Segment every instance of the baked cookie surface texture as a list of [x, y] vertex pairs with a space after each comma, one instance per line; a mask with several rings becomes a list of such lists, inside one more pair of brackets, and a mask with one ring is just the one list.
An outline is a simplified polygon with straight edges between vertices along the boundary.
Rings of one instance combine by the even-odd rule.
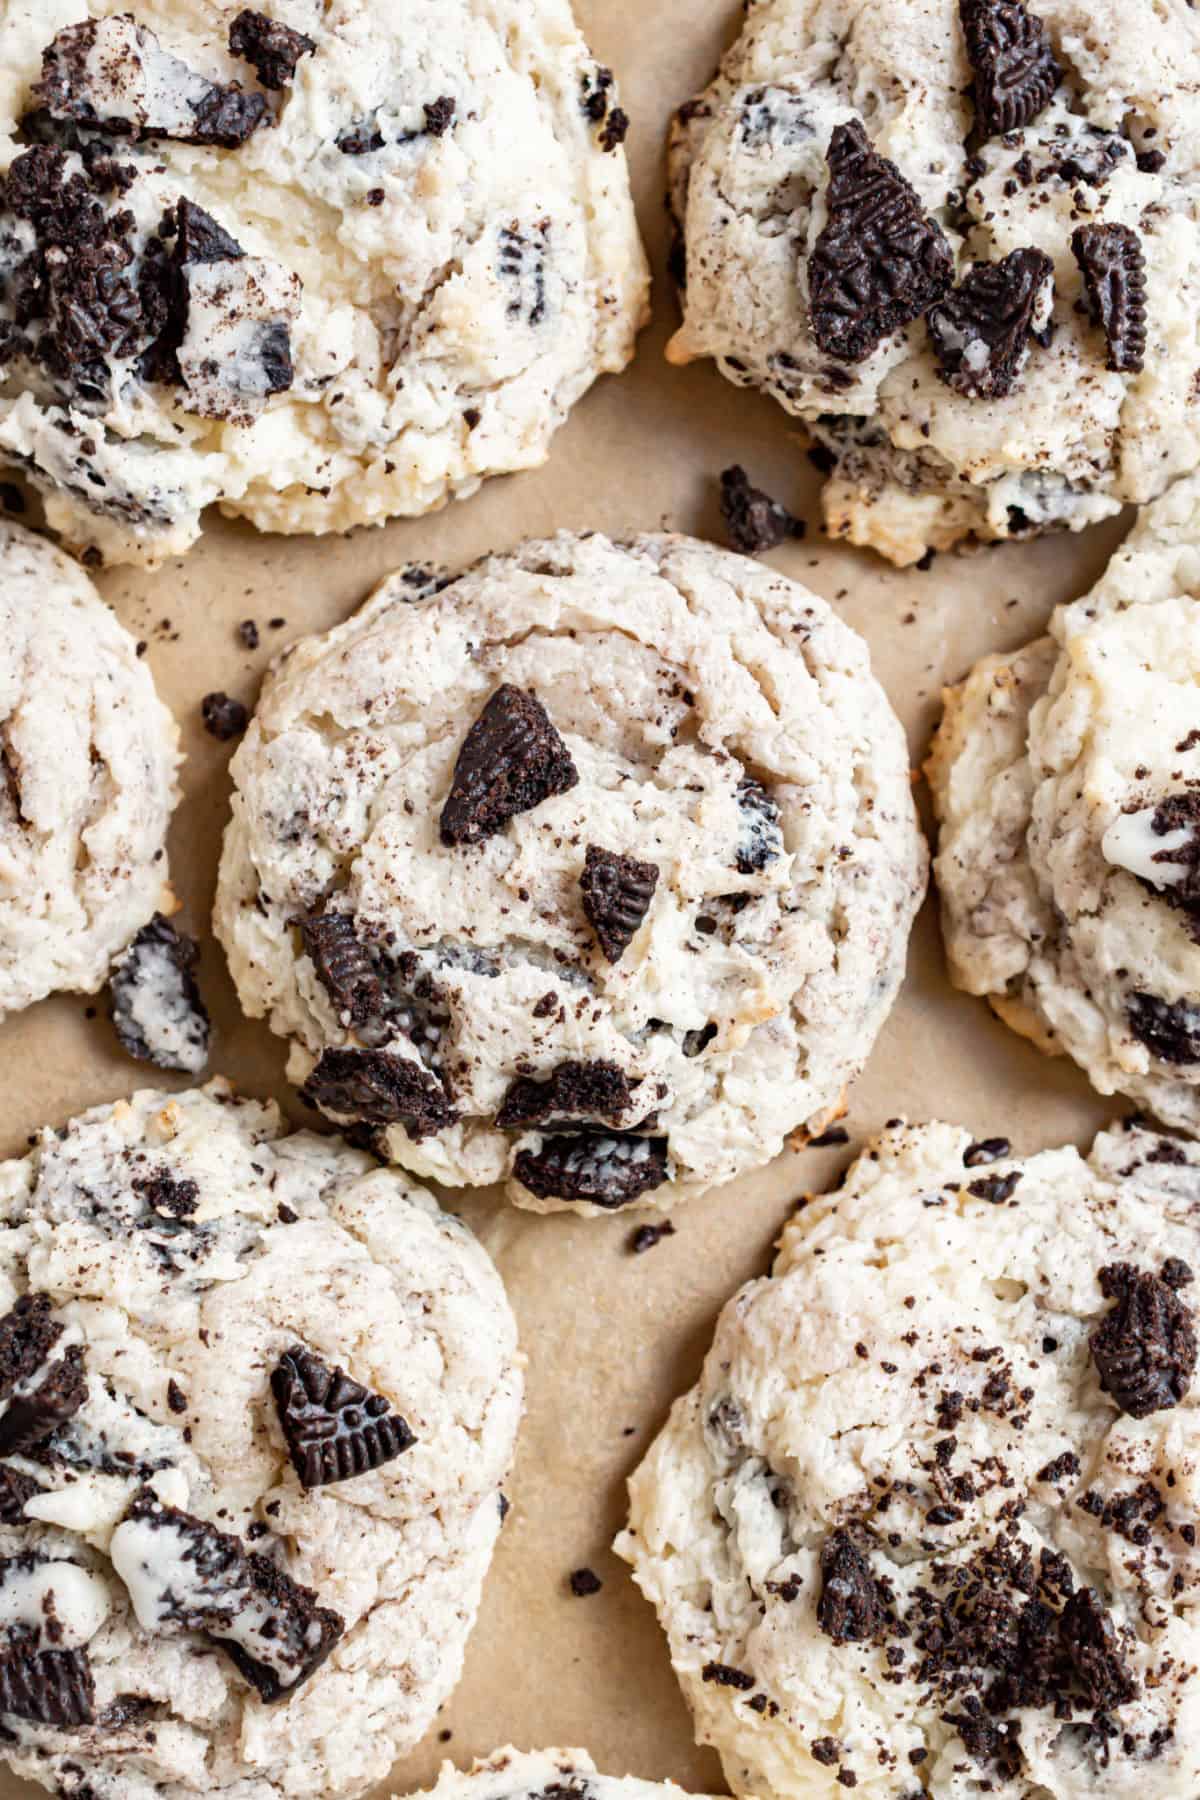
[[470, 1770], [462, 1771], [445, 1763], [434, 1786], [411, 1800], [543, 1800], [548, 1794], [556, 1800], [683, 1800], [683, 1791], [672, 1782], [652, 1782], [629, 1777], [616, 1777], [598, 1773], [588, 1753], [575, 1749], [556, 1749], [527, 1753], [508, 1747], [474, 1763]]
[[372, 1128], [381, 1151], [415, 1171], [454, 1185], [507, 1181], [517, 1203], [539, 1209], [668, 1205], [770, 1160], [797, 1126], [821, 1130], [868, 1053], [901, 981], [909, 927], [925, 883], [925, 851], [911, 800], [906, 744], [859, 639], [811, 592], [755, 563], [685, 538], [645, 537], [628, 544], [565, 535], [486, 561], [435, 593], [396, 575], [345, 626], [296, 646], [277, 666], [233, 765], [235, 790], [215, 919], [244, 1008], [291, 1041], [290, 1075], [331, 1118]]

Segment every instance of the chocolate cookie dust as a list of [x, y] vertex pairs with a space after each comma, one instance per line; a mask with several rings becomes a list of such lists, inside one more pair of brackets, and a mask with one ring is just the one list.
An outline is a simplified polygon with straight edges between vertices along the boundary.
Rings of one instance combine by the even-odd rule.
[[297, 1474], [305, 1490], [326, 1485], [378, 1469], [412, 1447], [417, 1438], [404, 1418], [392, 1412], [390, 1401], [350, 1378], [343, 1369], [331, 1365], [301, 1345], [293, 1345], [283, 1356], [270, 1377], [279, 1421]]
[[861, 124], [853, 121], [835, 127], [828, 149], [828, 217], [808, 260], [808, 278], [813, 331], [820, 350], [842, 362], [861, 363], [884, 339], [926, 312], [948, 289], [953, 278], [953, 256], [939, 225], [925, 214], [917, 194], [893, 163], [874, 151]]
[[206, 1060], [210, 1033], [210, 1020], [194, 976], [200, 949], [195, 940], [179, 932], [165, 916], [156, 914], [114, 962], [109, 978], [110, 1014], [120, 1046], [130, 1057], [164, 1068], [196, 1073]]
[[399, 1124], [415, 1142], [454, 1123], [457, 1116], [445, 1084], [413, 1059], [389, 1051], [352, 1048], [332, 1048], [324, 1051], [301, 1089], [301, 1097], [310, 1105], [375, 1126]]
[[249, 62], [263, 87], [273, 90], [280, 90], [292, 81], [301, 58], [315, 53], [317, 47], [315, 41], [303, 33], [271, 19], [260, 11], [244, 9], [233, 19], [227, 39], [231, 54]]
[[442, 842], [449, 846], [476, 844], [502, 830], [512, 817], [534, 808], [550, 796], [565, 793], [577, 784], [579, 776], [564, 743], [535, 694], [506, 683], [497, 689], [467, 733], [457, 759], [450, 790], [441, 815], [440, 828]]
[[984, 139], [1018, 130], [1033, 122], [1047, 106], [1063, 77], [1052, 52], [1042, 23], [1018, 0], [960, 0], [960, 16], [969, 60], [974, 74], [973, 93], [976, 137]]
[[1103, 328], [1108, 348], [1107, 368], [1115, 372], [1139, 372], [1144, 368], [1147, 334], [1145, 258], [1137, 231], [1118, 223], [1095, 223], [1081, 226], [1072, 234], [1071, 247], [1084, 280], [1084, 288], [1093, 321]]
[[755, 555], [778, 546], [790, 537], [798, 539], [805, 537], [806, 525], [763, 490], [752, 485], [742, 465], [733, 465], [723, 471], [720, 477], [720, 509], [731, 547], [744, 554]]
[[520, 1077], [511, 1084], [497, 1113], [496, 1124], [505, 1129], [544, 1125], [552, 1121], [617, 1121], [629, 1108], [633, 1094], [627, 1075], [615, 1063], [569, 1061], [559, 1064], [546, 1081]]
[[588, 1566], [573, 1570], [569, 1577], [570, 1592], [576, 1597], [589, 1597], [601, 1591], [603, 1584], [600, 1578]]
[[1192, 1270], [1178, 1259], [1168, 1259], [1159, 1277], [1127, 1263], [1109, 1264], [1098, 1273], [1102, 1293], [1116, 1303], [1090, 1339], [1091, 1352], [1104, 1389], [1126, 1415], [1140, 1419], [1158, 1411], [1175, 1407], [1187, 1394], [1197, 1362], [1197, 1340], [1192, 1309], [1180, 1298], [1179, 1290], [1193, 1282]]
[[74, 1416], [86, 1399], [87, 1381], [82, 1345], [72, 1344], [57, 1358], [54, 1353], [66, 1327], [53, 1317], [51, 1301], [46, 1294], [23, 1294], [0, 1322], [0, 1456], [16, 1455], [33, 1449]]
[[655, 865], [590, 844], [586, 848], [584, 868], [580, 877], [583, 910], [595, 933], [601, 951], [607, 962], [618, 963], [647, 915], [659, 878], [659, 870]]
[[62, 1729], [75, 1729], [92, 1724], [95, 1718], [95, 1690], [90, 1660], [84, 1648], [39, 1651], [19, 1644], [0, 1656], [0, 1712], [35, 1724]]
[[514, 1177], [538, 1198], [582, 1201], [607, 1210], [629, 1205], [668, 1180], [667, 1140], [598, 1130], [547, 1137], [539, 1150], [520, 1150], [514, 1162]]
[[244, 704], [223, 692], [218, 691], [207, 694], [202, 700], [201, 710], [204, 727], [208, 734], [225, 743], [245, 732], [249, 721], [249, 712]]
[[627, 1241], [629, 1253], [636, 1256], [644, 1254], [656, 1246], [666, 1238], [675, 1235], [675, 1227], [668, 1220], [660, 1223], [643, 1225], [632, 1232]]
[[972, 398], [997, 399], [1011, 394], [1025, 367], [1032, 341], [1046, 342], [1055, 267], [1050, 258], [1035, 249], [1018, 249], [996, 263], [975, 262], [959, 285], [928, 313], [928, 326], [942, 379], [957, 392]]

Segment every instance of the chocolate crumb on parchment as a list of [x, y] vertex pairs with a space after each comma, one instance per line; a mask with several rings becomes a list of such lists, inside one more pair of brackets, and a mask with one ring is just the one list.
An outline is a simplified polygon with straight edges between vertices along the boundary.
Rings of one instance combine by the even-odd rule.
[[220, 691], [213, 691], [202, 698], [201, 711], [205, 730], [220, 742], [229, 741], [245, 732], [249, 721], [248, 708], [241, 702]]
[[752, 485], [742, 465], [732, 465], [720, 474], [720, 510], [732, 548], [744, 554], [754, 555], [777, 547], [788, 538], [803, 539], [807, 526], [763, 490]]
[[669, 1221], [663, 1221], [659, 1223], [642, 1225], [632, 1232], [627, 1241], [627, 1247], [631, 1255], [639, 1256], [644, 1254], [655, 1247], [666, 1238], [675, 1235], [677, 1228]]
[[19, 1643], [0, 1655], [0, 1715], [8, 1715], [28, 1722], [61, 1729], [73, 1729], [92, 1724], [95, 1717], [95, 1690], [90, 1660], [84, 1648], [38, 1651]]
[[883, 340], [923, 314], [948, 289], [954, 276], [950, 248], [938, 224], [924, 213], [919, 197], [893, 162], [875, 152], [861, 124], [853, 120], [834, 129], [828, 149], [828, 219], [807, 262], [812, 327], [818, 346], [828, 355], [851, 364], [865, 360]]
[[71, 1344], [60, 1357], [54, 1354], [66, 1327], [53, 1317], [51, 1297], [43, 1293], [21, 1295], [0, 1323], [0, 1457], [18, 1454], [34, 1448], [75, 1415], [86, 1400], [87, 1384], [83, 1346]]
[[603, 1583], [593, 1570], [587, 1567], [582, 1567], [571, 1572], [569, 1579], [570, 1592], [576, 1597], [589, 1597], [601, 1591]]
[[1043, 23], [1018, 0], [960, 0], [960, 15], [968, 56], [975, 77], [973, 93], [977, 136], [987, 138], [1022, 129], [1038, 117], [1047, 107], [1063, 76], [1049, 44]]
[[291, 82], [301, 57], [315, 53], [317, 46], [312, 38], [301, 32], [271, 19], [259, 10], [243, 9], [235, 18], [230, 27], [228, 41], [231, 54], [249, 62], [253, 67], [263, 87], [278, 91]]
[[520, 1129], [556, 1122], [576, 1122], [594, 1120], [614, 1122], [628, 1112], [633, 1095], [629, 1078], [617, 1064], [604, 1060], [590, 1061], [566, 1061], [558, 1065], [547, 1079], [517, 1078], [509, 1087], [495, 1119], [501, 1129]]
[[1140, 372], [1144, 366], [1147, 337], [1145, 260], [1138, 232], [1120, 223], [1091, 223], [1076, 228], [1070, 244], [1083, 278], [1084, 289], [1093, 322], [1103, 327], [1108, 349], [1108, 368], [1115, 372]]
[[538, 1150], [521, 1150], [514, 1160], [513, 1174], [537, 1198], [587, 1202], [601, 1208], [615, 1210], [630, 1204], [668, 1180], [667, 1140], [598, 1130], [547, 1137]]
[[127, 1055], [162, 1068], [198, 1074], [208, 1059], [210, 1020], [193, 973], [200, 957], [197, 942], [179, 932], [162, 914], [156, 914], [112, 965], [109, 982], [110, 1012], [117, 1038]]
[[653, 864], [590, 844], [586, 848], [584, 869], [580, 877], [583, 910], [594, 931], [602, 954], [609, 963], [619, 962], [645, 918], [658, 883], [659, 869]]
[[460, 750], [440, 822], [441, 841], [447, 846], [474, 845], [502, 830], [512, 817], [535, 808], [548, 797], [565, 793], [577, 784], [579, 776], [563, 741], [535, 694], [506, 683], [498, 688], [469, 729]]
[[258, 650], [260, 643], [260, 635], [258, 625], [254, 619], [246, 619], [239, 623], [236, 630], [239, 641], [246, 650], [251, 651]]
[[384, 1004], [383, 985], [367, 950], [358, 935], [353, 914], [328, 910], [302, 917], [298, 921], [304, 951], [312, 962], [316, 973], [345, 1025], [362, 1026], [381, 1015]]
[[412, 1447], [417, 1439], [405, 1419], [392, 1411], [390, 1401], [350, 1378], [347, 1373], [300, 1345], [294, 1345], [283, 1356], [271, 1375], [271, 1388], [292, 1463], [304, 1489], [331, 1484], [377, 1469]]
[[401, 1125], [414, 1142], [455, 1122], [457, 1114], [443, 1084], [416, 1060], [389, 1051], [348, 1048], [326, 1048], [300, 1091], [302, 1099], [322, 1110], [375, 1126]]
[[1025, 369], [1033, 341], [1045, 342], [1052, 307], [1054, 266], [1050, 258], [1036, 249], [1016, 249], [997, 263], [975, 262], [968, 270], [960, 284], [929, 312], [927, 323], [942, 378], [954, 391], [971, 398], [1003, 398], [1012, 392]]
[[1187, 1394], [1197, 1362], [1197, 1340], [1192, 1309], [1181, 1299], [1178, 1290], [1193, 1281], [1191, 1270], [1178, 1259], [1170, 1259], [1159, 1276], [1126, 1263], [1109, 1264], [1098, 1272], [1102, 1294], [1116, 1303], [1090, 1338], [1091, 1351], [1103, 1388], [1126, 1415], [1139, 1419], [1176, 1406]]

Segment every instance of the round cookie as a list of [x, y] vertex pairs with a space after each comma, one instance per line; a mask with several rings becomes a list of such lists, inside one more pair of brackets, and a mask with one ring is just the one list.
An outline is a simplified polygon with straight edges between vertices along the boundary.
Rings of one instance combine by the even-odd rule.
[[931, 1800], [1108, 1800], [1196, 1793], [1200, 1779], [1200, 1562], [1195, 1545], [1200, 1492], [1200, 1398], [1193, 1271], [1200, 1263], [1200, 1151], [1134, 1126], [1101, 1134], [1086, 1158], [1070, 1147], [1014, 1159], [1005, 1139], [973, 1142], [960, 1127], [893, 1123], [856, 1162], [838, 1192], [812, 1200], [787, 1225], [772, 1276], [751, 1282], [725, 1307], [697, 1386], [681, 1400], [630, 1485], [630, 1524], [617, 1546], [658, 1611], [701, 1741], [715, 1746], [735, 1794], [931, 1796]]
[[1000, 1016], [1047, 1051], [1069, 1053], [1101, 1093], [1127, 1093], [1179, 1129], [1200, 1132], [1200, 746], [1195, 697], [1200, 671], [1200, 635], [1195, 596], [1200, 578], [1200, 478], [1187, 478], [1144, 513], [1093, 593], [1054, 614], [1048, 636], [1016, 653], [985, 658], [946, 698], [946, 712], [926, 768], [941, 826], [936, 869], [951, 976], [960, 987], [988, 997]]
[[628, 544], [563, 535], [484, 562], [438, 592], [417, 593], [404, 575], [391, 578], [347, 625], [294, 647], [275, 669], [239, 753], [214, 919], [245, 1009], [292, 1041], [289, 1073], [331, 1117], [375, 1128], [382, 1151], [415, 1171], [450, 1184], [508, 1182], [518, 1205], [598, 1211], [639, 1202], [663, 1207], [770, 1160], [794, 1127], [822, 1130], [869, 1051], [902, 979], [908, 929], [925, 884], [925, 847], [915, 821], [904, 738], [858, 639], [816, 595], [758, 564], [682, 537], [642, 537]]
[[70, 559], [27, 530], [0, 520], [0, 1016], [21, 1009], [57, 990], [95, 992], [107, 978], [110, 964], [160, 908], [169, 912], [175, 905], [168, 883], [164, 841], [177, 797], [178, 729], [158, 696], [133, 639], [102, 601], [85, 573]]
[[335, 1139], [286, 1132], [278, 1113], [217, 1083], [176, 1096], [146, 1091], [44, 1133], [30, 1156], [0, 1165], [0, 1752], [0, 1760], [69, 1800], [179, 1800], [202, 1794], [249, 1800], [360, 1795], [419, 1739], [455, 1684], [499, 1526], [523, 1392], [513, 1321], [497, 1272], [469, 1232], [420, 1190]]
[[828, 530], [905, 565], [971, 535], [990, 540], [1085, 525], [1154, 496], [1200, 462], [1200, 403], [1193, 379], [1200, 354], [1200, 105], [1194, 80], [1200, 24], [1183, 0], [974, 0], [751, 0], [744, 30], [711, 86], [677, 113], [670, 144], [671, 204], [679, 225], [684, 321], [668, 352], [677, 363], [711, 355], [735, 384], [764, 388], [808, 428], [827, 479], [822, 505]]
[[463, 0], [415, 0], [383, 8], [367, 0], [267, 0], [265, 11], [208, 0], [42, 0], [0, 8], [0, 293], [0, 460], [23, 469], [67, 543], [115, 562], [156, 563], [191, 546], [210, 502], [271, 532], [321, 533], [428, 511], [475, 490], [488, 475], [540, 465], [565, 414], [599, 374], [625, 367], [648, 311], [648, 273], [635, 221], [622, 142], [628, 125], [610, 73], [589, 55], [565, 0], [506, 0], [482, 9]]
[[444, 1763], [434, 1786], [410, 1800], [544, 1800], [548, 1794], [555, 1800], [683, 1800], [683, 1791], [671, 1782], [650, 1782], [631, 1777], [614, 1777], [598, 1774], [590, 1755], [577, 1749], [554, 1749], [526, 1754], [510, 1747], [498, 1750], [486, 1759], [476, 1760], [469, 1771], [460, 1771], [450, 1763]]

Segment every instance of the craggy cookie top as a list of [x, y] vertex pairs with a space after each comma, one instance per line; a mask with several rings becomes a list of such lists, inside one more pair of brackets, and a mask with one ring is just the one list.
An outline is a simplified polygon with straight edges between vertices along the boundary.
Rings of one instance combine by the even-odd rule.
[[444, 1764], [434, 1786], [412, 1800], [640, 1800], [683, 1800], [683, 1791], [674, 1784], [598, 1774], [591, 1758], [584, 1751], [553, 1749], [528, 1754], [508, 1747], [474, 1763], [470, 1770], [460, 1771], [449, 1763]]
[[1200, 478], [1188, 478], [1145, 512], [1093, 592], [1054, 614], [1049, 636], [1016, 653], [985, 658], [946, 698], [946, 713], [927, 766], [941, 827], [936, 867], [951, 974], [959, 985], [990, 998], [1000, 1015], [1044, 1048], [1071, 1054], [1102, 1093], [1129, 1093], [1171, 1125], [1200, 1132], [1200, 720], [1196, 700], [1200, 663]]
[[511, 1458], [522, 1394], [513, 1323], [497, 1274], [471, 1235], [420, 1191], [335, 1139], [285, 1134], [278, 1113], [216, 1084], [175, 1097], [146, 1091], [45, 1133], [30, 1155], [0, 1167], [0, 1761], [72, 1800], [177, 1800], [217, 1793], [239, 1800], [359, 1795], [420, 1737], [455, 1683], [503, 1510], [499, 1490]]
[[76, 564], [37, 536], [0, 520], [0, 1014], [15, 1011], [60, 989], [94, 992], [105, 980], [110, 962], [160, 907], [171, 908], [164, 840], [177, 795], [178, 731], [130, 637]]
[[0, 458], [25, 470], [69, 544], [114, 561], [154, 562], [189, 547], [210, 501], [273, 531], [327, 531], [428, 510], [475, 489], [486, 475], [541, 463], [555, 427], [598, 373], [625, 366], [646, 306], [646, 276], [621, 145], [628, 124], [609, 72], [588, 55], [565, 0], [415, 0], [383, 8], [364, 0], [268, 0], [262, 10], [200, 0], [7, 0], [0, 8]]
[[1200, 1726], [1197, 1517], [1200, 1506], [1200, 1391], [1196, 1379], [1200, 1153], [1134, 1126], [1103, 1133], [1085, 1158], [1072, 1147], [1014, 1159], [1004, 1139], [974, 1141], [960, 1127], [895, 1123], [854, 1163], [840, 1191], [808, 1202], [787, 1227], [772, 1276], [749, 1283], [724, 1309], [697, 1387], [681, 1400], [631, 1484], [630, 1526], [617, 1545], [659, 1613], [702, 1740], [716, 1745], [735, 1793], [954, 1797], [991, 1794], [1002, 1800], [1089, 1800], [1194, 1794], [1200, 1785]]
[[436, 592], [411, 572], [391, 578], [347, 625], [296, 646], [278, 665], [233, 765], [236, 787], [215, 916], [244, 1008], [292, 1040], [291, 1074], [329, 1115], [373, 1128], [381, 1150], [411, 1168], [452, 1184], [509, 1180], [518, 1204], [606, 1209], [641, 1201], [662, 1206], [769, 1160], [795, 1126], [821, 1127], [866, 1056], [896, 993], [925, 872], [902, 732], [869, 668], [866, 646], [814, 594], [758, 564], [686, 538], [646, 537], [627, 544], [564, 535], [485, 562]]
[[671, 138], [671, 194], [681, 234], [684, 322], [669, 352], [678, 361], [713, 355], [734, 382], [763, 387], [810, 426], [827, 472], [824, 506], [828, 528], [904, 564], [966, 536], [1005, 537], [1062, 525], [1076, 530], [1132, 501], [1147, 501], [1200, 460], [1200, 408], [1193, 380], [1200, 361], [1200, 105], [1195, 82], [1200, 26], [1183, 0], [951, 0], [749, 0], [744, 31], [709, 90], [680, 109]]

